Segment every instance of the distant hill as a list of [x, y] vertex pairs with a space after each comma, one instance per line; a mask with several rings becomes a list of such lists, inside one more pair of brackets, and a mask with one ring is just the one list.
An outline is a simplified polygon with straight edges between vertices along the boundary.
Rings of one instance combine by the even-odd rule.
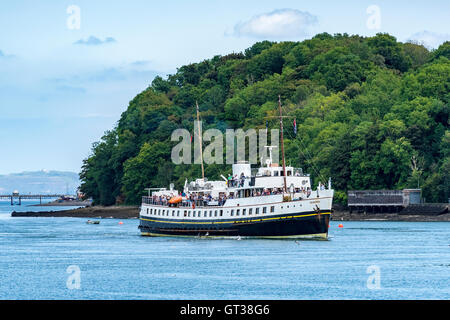
[[43, 170], [43, 171], [17, 173], [5, 175], [0, 175], [0, 194], [11, 194], [14, 190], [18, 190], [22, 194], [76, 194], [77, 188], [79, 187], [80, 183], [78, 174], [74, 172], [50, 171]]

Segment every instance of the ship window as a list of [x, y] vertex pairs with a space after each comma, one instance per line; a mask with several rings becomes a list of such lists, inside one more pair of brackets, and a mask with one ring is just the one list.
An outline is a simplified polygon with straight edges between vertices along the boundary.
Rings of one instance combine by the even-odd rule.
[[209, 217], [212, 217], [212, 209], [209, 213]]
[[220, 216], [223, 216], [223, 210], [220, 210]]
[[270, 211], [272, 214], [275, 210], [275, 207], [273, 206], [271, 206]]
[[188, 216], [187, 215], [187, 210], [184, 210], [184, 217]]
[[274, 171], [274, 176], [278, 176], [279, 174], [279, 172], [278, 171]]
[[217, 210], [215, 210], [214, 215], [216, 218], [218, 214]]
[[193, 217], [196, 217], [196, 211], [193, 211]]
[[177, 213], [177, 217], [181, 216], [180, 215], [180, 210], [178, 210]]
[[191, 213], [189, 210], [188, 215], [189, 218], [191, 214]]
[[175, 210], [172, 211], [172, 216], [175, 216]]
[[246, 215], [246, 209], [243, 209], [243, 215]]
[[149, 209], [147, 207], [146, 212], [148, 216], [149, 213]]
[[255, 208], [255, 214], [259, 214], [259, 208]]
[[161, 209], [158, 209], [158, 216], [161, 215]]
[[249, 215], [252, 215], [252, 210], [254, 209], [250, 208], [249, 209]]
[[263, 207], [263, 212], [261, 213], [265, 214], [267, 211], [267, 207]]
[[240, 214], [240, 209], [237, 209], [236, 214], [238, 217]]
[[231, 210], [231, 216], [234, 216], [234, 210]]
[[204, 217], [207, 217], [207, 211], [204, 212]]

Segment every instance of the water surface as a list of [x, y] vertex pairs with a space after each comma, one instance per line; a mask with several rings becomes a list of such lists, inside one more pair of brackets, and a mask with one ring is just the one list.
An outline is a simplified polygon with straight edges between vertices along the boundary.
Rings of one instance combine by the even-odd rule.
[[[103, 219], [100, 225], [86, 225], [88, 219], [72, 218], [11, 218], [9, 202], [0, 203], [0, 299], [371, 299], [450, 299], [450, 235], [448, 222], [385, 222], [379, 221], [343, 222], [344, 228], [338, 228], [339, 222], [330, 222], [330, 241], [254, 240], [217, 240], [140, 237], [137, 219], [127, 220]], [[69, 289], [67, 283], [71, 274], [66, 271], [70, 265], [80, 269], [79, 289]], [[379, 271], [380, 289], [369, 289], [367, 282], [374, 267]], [[48, 210], [49, 208], [21, 206], [13, 210]]]

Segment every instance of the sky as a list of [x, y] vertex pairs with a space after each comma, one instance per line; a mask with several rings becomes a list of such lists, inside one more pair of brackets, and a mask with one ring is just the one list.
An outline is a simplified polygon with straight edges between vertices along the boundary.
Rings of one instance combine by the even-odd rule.
[[450, 39], [450, 1], [433, 0], [427, 1], [372, 1], [356, 0], [342, 1], [238, 0], [216, 1], [212, 0], [166, 1], [138, 0], [17, 0], [0, 2], [0, 174], [42, 170], [80, 171], [83, 159], [89, 156], [93, 143], [101, 138], [105, 131], [112, 129], [134, 96], [149, 86], [156, 75], [164, 77], [176, 72], [177, 67], [233, 52], [240, 52], [261, 40], [281, 41], [285, 40], [302, 41], [322, 32], [355, 34], [371, 36], [379, 32], [388, 32], [400, 41], [419, 41], [431, 49]]

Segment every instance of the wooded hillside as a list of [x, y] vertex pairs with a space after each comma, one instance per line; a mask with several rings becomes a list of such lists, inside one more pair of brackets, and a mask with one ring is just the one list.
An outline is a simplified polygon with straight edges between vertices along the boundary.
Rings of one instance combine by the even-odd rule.
[[[133, 99], [115, 127], [93, 146], [91, 156], [84, 161], [80, 176], [82, 183], [81, 190], [98, 204], [109, 205], [119, 202], [139, 204], [144, 188], [166, 186], [172, 181], [180, 191], [186, 180], [201, 177], [201, 165], [174, 165], [171, 160], [171, 149], [177, 143], [169, 142], [174, 129], [184, 128], [193, 133], [193, 122], [196, 116], [195, 101], [199, 103], [204, 130], [214, 127], [223, 131], [228, 128], [266, 128], [266, 117], [277, 115], [278, 95], [282, 97], [284, 114], [295, 116], [298, 128], [295, 137], [292, 123], [285, 124], [285, 143], [287, 164], [302, 168], [312, 176], [315, 182], [326, 181], [331, 177], [336, 191], [336, 201], [345, 203], [347, 189], [395, 189], [420, 187], [427, 202], [446, 202], [450, 194], [450, 133], [449, 129], [450, 41], [431, 52], [419, 44], [401, 43], [388, 34], [380, 34], [369, 38], [344, 34], [331, 35], [324, 33], [302, 42], [259, 42], [241, 53], [232, 53], [181, 67], [166, 79], [157, 76], [148, 88]], [[207, 178], [216, 179], [232, 170], [228, 165], [206, 165], [205, 171]], [[276, 120], [268, 122], [270, 127], [277, 128], [279, 124]]]

